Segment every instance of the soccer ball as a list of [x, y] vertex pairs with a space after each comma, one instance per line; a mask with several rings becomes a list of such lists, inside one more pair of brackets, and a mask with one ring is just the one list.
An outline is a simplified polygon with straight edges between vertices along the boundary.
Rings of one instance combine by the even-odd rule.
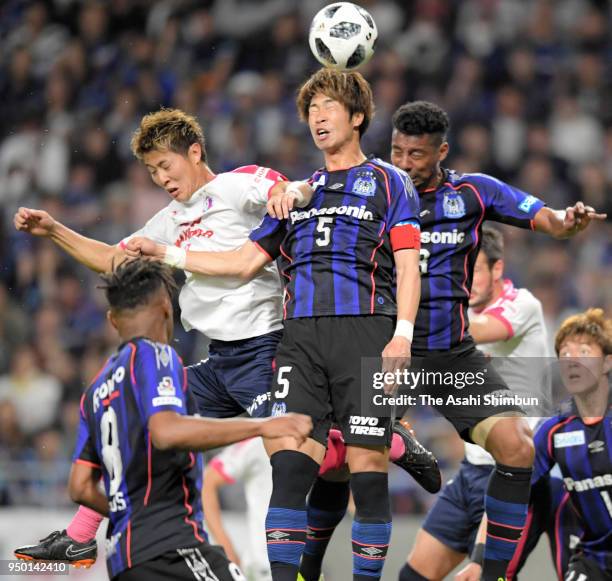
[[329, 5], [320, 10], [313, 19], [309, 34], [309, 42], [311, 50], [316, 59], [326, 67], [341, 70], [355, 69], [364, 64], [371, 58], [378, 33], [375, 22], [370, 14], [361, 7], [349, 2], [338, 2]]

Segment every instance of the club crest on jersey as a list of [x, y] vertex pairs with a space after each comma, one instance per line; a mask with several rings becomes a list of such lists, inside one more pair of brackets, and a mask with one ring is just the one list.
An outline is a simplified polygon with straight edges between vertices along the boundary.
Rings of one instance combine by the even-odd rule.
[[356, 195], [370, 197], [374, 195], [376, 190], [376, 181], [373, 172], [369, 171], [357, 173], [357, 178], [354, 183], [351, 191]]
[[282, 402], [277, 402], [272, 405], [271, 412], [271, 416], [275, 417], [285, 415], [287, 412], [287, 408], [286, 403]]
[[455, 219], [461, 218], [466, 215], [465, 203], [462, 197], [456, 193], [445, 193], [443, 201], [443, 212], [445, 217]]

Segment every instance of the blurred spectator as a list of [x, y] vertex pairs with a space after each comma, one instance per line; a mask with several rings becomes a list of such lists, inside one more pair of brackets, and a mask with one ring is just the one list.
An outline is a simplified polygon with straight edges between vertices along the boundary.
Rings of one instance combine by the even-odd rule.
[[[116, 334], [104, 319], [105, 306], [94, 274], [68, 260], [52, 243], [17, 234], [10, 223], [18, 205], [40, 206], [86, 235], [114, 244], [138, 229], [170, 200], [165, 192], [153, 184], [146, 169], [133, 158], [129, 143], [142, 115], [163, 106], [177, 106], [198, 117], [204, 127], [210, 163], [216, 172], [255, 162], [278, 169], [292, 179], [306, 179], [322, 161], [305, 124], [298, 121], [294, 101], [299, 83], [318, 66], [306, 42], [310, 20], [326, 0], [119, 0], [10, 0], [0, 3], [0, 194], [0, 374], [0, 458], [28, 458], [27, 471], [56, 461], [60, 471], [69, 469], [56, 453], [58, 437], [64, 451], [72, 446], [78, 397], [117, 344]], [[609, 34], [612, 4], [601, 0], [487, 0], [394, 2], [390, 0], [364, 0], [361, 4], [374, 15], [380, 34], [374, 58], [360, 70], [372, 84], [377, 111], [363, 142], [365, 152], [388, 158], [391, 114], [403, 100], [430, 99], [446, 108], [451, 118], [450, 153], [446, 165], [454, 170], [490, 173], [543, 198], [551, 207], [562, 208], [580, 199], [609, 214], [612, 207], [612, 40]], [[568, 243], [551, 241], [514, 228], [504, 229], [507, 245], [506, 270], [519, 286], [529, 287], [542, 302], [551, 334], [563, 315], [595, 305], [612, 310], [612, 231], [608, 220]], [[28, 488], [28, 478], [3, 479], [9, 470], [0, 461], [0, 502], [41, 502], [42, 481]], [[440, 423], [428, 415], [416, 419], [419, 434], [450, 468], [454, 447]], [[206, 354], [206, 339], [177, 327], [175, 346], [188, 363]], [[399, 478], [393, 481], [396, 509], [426, 508], [427, 500]], [[59, 476], [50, 470], [50, 494], [63, 494], [54, 488]]]
[[36, 354], [32, 346], [24, 344], [16, 350], [11, 363], [9, 374], [0, 377], [0, 400], [9, 401], [15, 407], [17, 424], [21, 432], [27, 435], [32, 434], [51, 425], [56, 418], [62, 394], [61, 384], [56, 378], [42, 371], [38, 363]]

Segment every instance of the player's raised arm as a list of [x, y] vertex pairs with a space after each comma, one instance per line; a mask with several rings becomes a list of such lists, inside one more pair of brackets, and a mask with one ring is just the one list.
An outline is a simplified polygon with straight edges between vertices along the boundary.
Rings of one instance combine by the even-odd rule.
[[14, 223], [16, 230], [40, 237], [47, 237], [80, 263], [97, 272], [109, 272], [112, 268], [113, 261], [120, 260], [125, 254], [122, 249], [81, 235], [54, 219], [50, 214], [42, 210], [20, 207], [14, 217]]
[[147, 238], [139, 237], [133, 237], [126, 244], [125, 248], [129, 255], [140, 255], [160, 260], [173, 267], [178, 268], [197, 274], [212, 276], [234, 276], [239, 277], [246, 281], [250, 280], [268, 263], [274, 260], [280, 254], [280, 247], [285, 234], [284, 223], [275, 219], [266, 216], [259, 227], [250, 234], [248, 241], [239, 248], [231, 251], [218, 252], [206, 251], [188, 251], [179, 247], [159, 244]]
[[205, 450], [231, 444], [252, 437], [277, 438], [290, 437], [296, 439], [298, 447], [304, 442], [312, 430], [312, 420], [306, 415], [290, 413], [283, 416], [263, 419], [212, 419], [181, 415], [172, 411], [163, 411], [152, 415], [149, 419], [148, 425], [152, 440], [156, 448], [163, 450], [172, 449]]
[[222, 252], [204, 251], [190, 251], [174, 246], [159, 244], [147, 238], [139, 237], [133, 237], [126, 245], [126, 250], [129, 255], [138, 255], [158, 259], [174, 267], [196, 274], [211, 276], [233, 276], [241, 278], [247, 281], [252, 279], [272, 258], [260, 250], [254, 242], [248, 241], [236, 250]]
[[568, 207], [565, 211], [561, 210], [555, 210], [545, 207], [541, 208], [534, 217], [534, 230], [546, 233], [558, 239], [563, 239], [571, 237], [587, 228], [592, 221], [602, 221], [607, 218], [607, 214], [597, 213], [595, 209], [579, 201], [573, 207]]

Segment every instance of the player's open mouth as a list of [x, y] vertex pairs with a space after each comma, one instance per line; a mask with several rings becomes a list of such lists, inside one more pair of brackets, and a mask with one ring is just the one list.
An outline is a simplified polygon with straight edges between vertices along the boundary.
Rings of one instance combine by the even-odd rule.
[[170, 196], [171, 196], [174, 198], [177, 196], [179, 188], [178, 187], [174, 187], [167, 190]]
[[318, 139], [321, 140], [325, 140], [329, 134], [329, 131], [324, 129], [318, 129], [316, 133]]

